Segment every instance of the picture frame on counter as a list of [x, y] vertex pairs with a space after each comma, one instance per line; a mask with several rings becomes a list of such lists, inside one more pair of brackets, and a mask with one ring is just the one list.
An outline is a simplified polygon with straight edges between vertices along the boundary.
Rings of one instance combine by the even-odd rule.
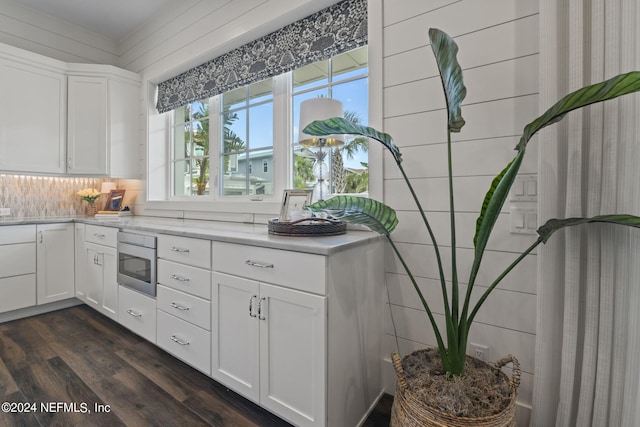
[[120, 211], [123, 207], [124, 193], [125, 195], [126, 190], [122, 189], [118, 190], [119, 189], [111, 190], [105, 204], [103, 211], [111, 211], [116, 212]]
[[304, 212], [303, 207], [311, 203], [312, 195], [312, 190], [296, 189], [287, 189], [283, 191], [282, 205], [278, 220], [280, 223], [285, 222], [289, 222], [304, 217]]

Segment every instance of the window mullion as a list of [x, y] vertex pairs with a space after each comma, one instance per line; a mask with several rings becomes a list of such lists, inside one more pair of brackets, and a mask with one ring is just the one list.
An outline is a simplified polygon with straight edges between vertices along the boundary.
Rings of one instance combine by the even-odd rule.
[[273, 127], [274, 131], [273, 140], [273, 166], [274, 188], [274, 195], [282, 194], [283, 189], [291, 187], [292, 167], [293, 160], [292, 155], [293, 139], [293, 130], [294, 126], [292, 118], [293, 117], [292, 96], [293, 89], [292, 80], [292, 72], [288, 72], [273, 78], [274, 102]]
[[220, 192], [219, 185], [221, 181], [220, 176], [221, 170], [220, 166], [221, 158], [220, 154], [223, 146], [222, 142], [221, 109], [221, 95], [217, 95], [209, 99], [209, 161], [210, 173], [209, 178], [210, 186], [209, 197], [215, 200], [219, 199]]

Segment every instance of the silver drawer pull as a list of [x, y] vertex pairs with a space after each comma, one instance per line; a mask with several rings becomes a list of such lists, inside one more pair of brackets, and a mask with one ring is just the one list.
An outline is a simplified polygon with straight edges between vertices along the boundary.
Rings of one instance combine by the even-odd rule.
[[249, 313], [250, 317], [257, 317], [257, 314], [254, 314], [253, 311], [253, 302], [257, 297], [257, 295], [252, 295], [249, 302]]
[[128, 312], [127, 313], [132, 316], [138, 318], [138, 317], [142, 317], [142, 314], [134, 312], [134, 311], [130, 309], [126, 311]]
[[269, 264], [253, 261], [249, 259], [245, 261], [245, 264], [251, 266], [261, 268], [274, 268], [274, 264]]
[[173, 302], [169, 305], [173, 308], [178, 309], [176, 310], [187, 311], [191, 309], [188, 307], [182, 306]]
[[94, 233], [93, 235], [97, 238], [105, 238], [106, 236], [105, 234], [99, 233]]
[[170, 277], [171, 279], [182, 282], [189, 282], [190, 280], [191, 279], [181, 276], [177, 276], [179, 275], [172, 274]]
[[184, 253], [188, 253], [191, 251], [188, 249], [180, 248], [173, 246], [171, 249], [171, 251], [175, 252]]
[[266, 299], [265, 297], [261, 297], [258, 304], [258, 319], [261, 320], [265, 320], [266, 318], [263, 312], [263, 303], [266, 303]]
[[169, 338], [172, 338], [170, 339], [180, 345], [187, 346], [185, 345], [190, 345], [190, 343], [186, 341], [183, 341], [178, 338], [174, 335], [173, 335]]

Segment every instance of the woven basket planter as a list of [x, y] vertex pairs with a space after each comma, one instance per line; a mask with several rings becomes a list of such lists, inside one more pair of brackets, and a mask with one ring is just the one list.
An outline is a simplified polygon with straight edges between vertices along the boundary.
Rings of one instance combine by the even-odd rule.
[[[457, 416], [443, 412], [426, 404], [415, 396], [408, 387], [401, 360], [395, 351], [392, 355], [393, 364], [398, 380], [391, 413], [390, 427], [428, 427], [432, 426], [445, 427], [467, 427], [472, 426], [491, 427], [516, 426], [516, 394], [520, 381], [520, 367], [516, 357], [509, 355], [497, 361], [493, 367], [497, 375], [502, 377], [512, 391], [510, 402], [502, 411], [491, 416], [474, 418]], [[508, 363], [513, 363], [513, 374], [510, 380], [500, 369]]]

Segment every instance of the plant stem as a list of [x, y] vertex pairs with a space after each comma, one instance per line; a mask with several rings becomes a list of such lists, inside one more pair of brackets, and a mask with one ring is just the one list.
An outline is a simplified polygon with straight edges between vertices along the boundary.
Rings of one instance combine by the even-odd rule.
[[428, 316], [434, 332], [441, 357], [443, 365], [447, 362], [446, 355], [446, 349], [437, 325], [429, 306], [420, 289], [414, 277], [399, 251], [389, 235], [387, 233], [386, 237], [409, 277], [417, 293]]
[[544, 242], [541, 236], [534, 243], [516, 258], [494, 281], [490, 286], [483, 294], [479, 300], [474, 307], [469, 316], [467, 324], [471, 324], [475, 316], [482, 305], [489, 295], [507, 274], [514, 268], [534, 249], [540, 244]]
[[[459, 307], [459, 288], [457, 271], [456, 240], [455, 210], [454, 203], [453, 170], [451, 138], [451, 131], [447, 128], [448, 173], [449, 195], [449, 202], [451, 245], [452, 271], [452, 293], [451, 306], [452, 328], [454, 331], [458, 331]], [[455, 340], [449, 340], [448, 344], [450, 352], [458, 353], [458, 347], [459, 343]], [[455, 336], [451, 338], [457, 338]]]
[[443, 266], [438, 244], [432, 229], [426, 217], [426, 215], [416, 194], [400, 162], [396, 163], [406, 183], [428, 231], [429, 236], [434, 248], [438, 269], [445, 309], [445, 314], [450, 318], [450, 312], [448, 304], [448, 293], [446, 289], [446, 284]]

